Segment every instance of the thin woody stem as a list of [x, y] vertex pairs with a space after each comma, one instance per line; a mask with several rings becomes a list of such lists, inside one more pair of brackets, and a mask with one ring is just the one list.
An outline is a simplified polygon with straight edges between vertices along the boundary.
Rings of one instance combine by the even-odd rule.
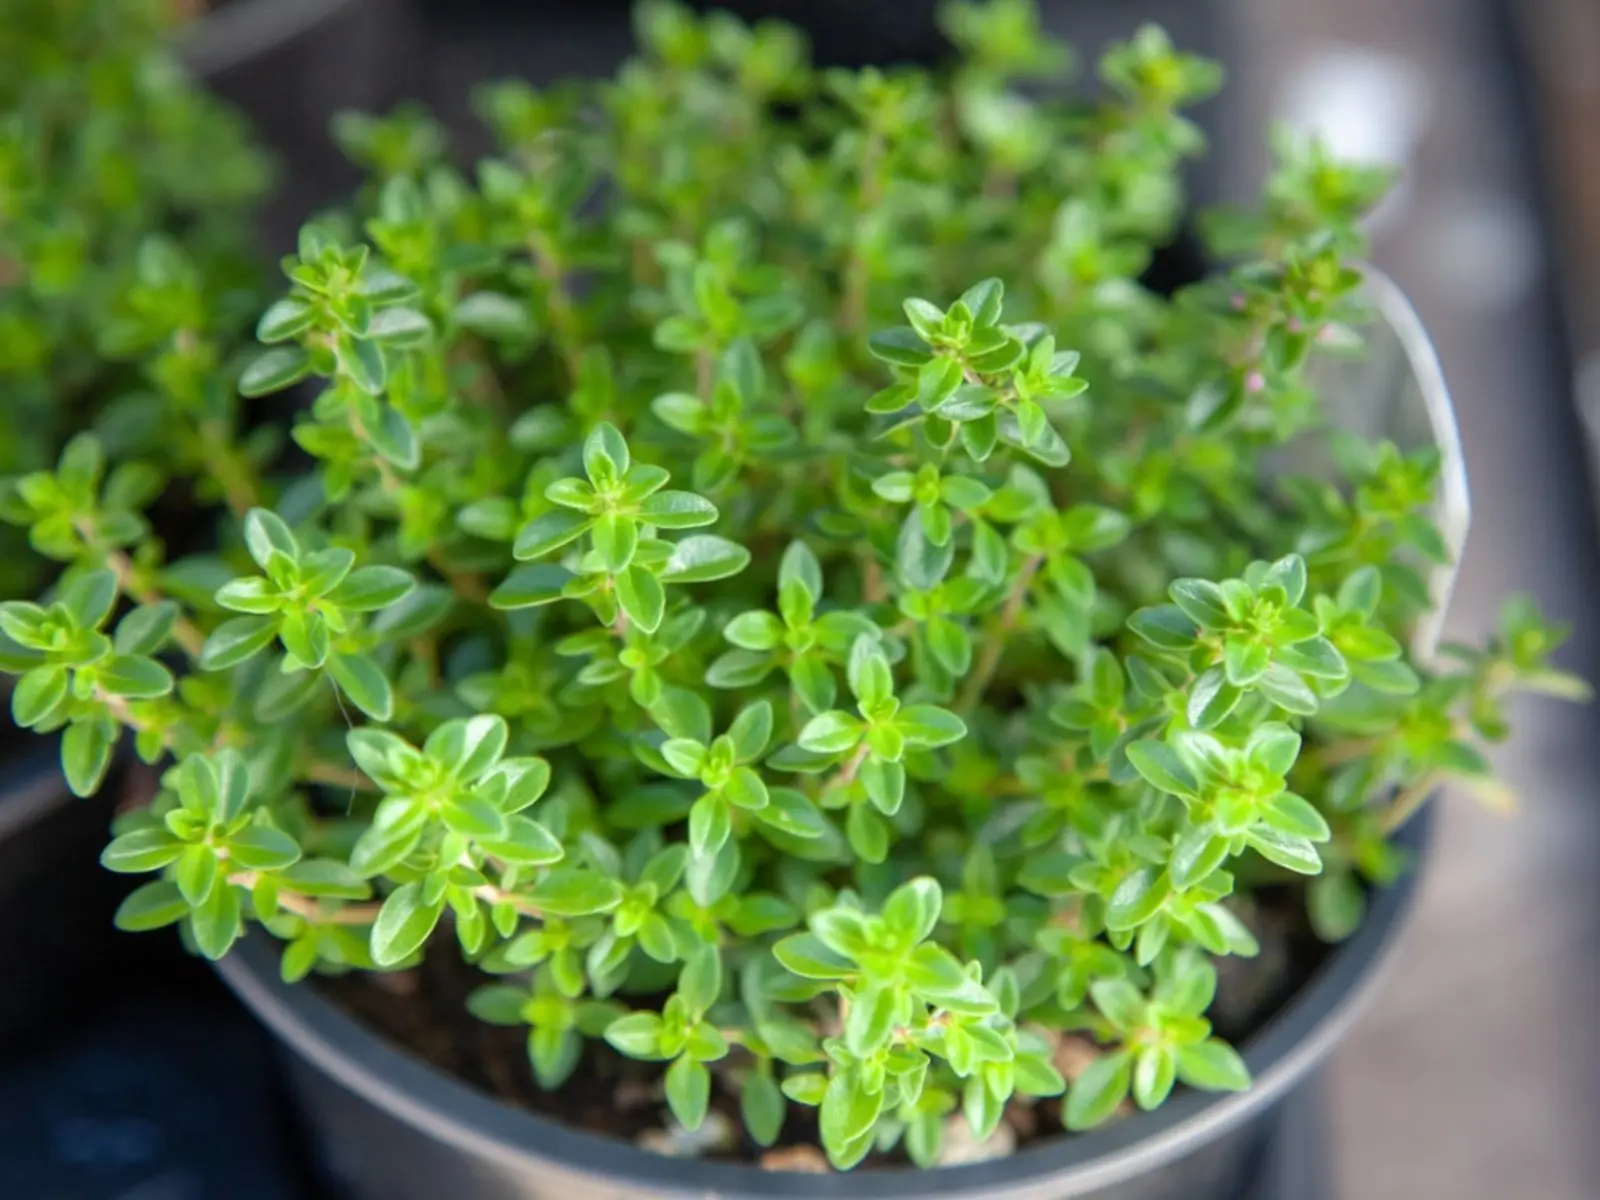
[[967, 680], [957, 704], [957, 711], [964, 714], [970, 712], [982, 698], [997, 670], [1009, 636], [1015, 629], [1020, 620], [1024, 603], [1043, 559], [1035, 554], [1025, 562], [998, 620], [988, 632], [982, 652]]

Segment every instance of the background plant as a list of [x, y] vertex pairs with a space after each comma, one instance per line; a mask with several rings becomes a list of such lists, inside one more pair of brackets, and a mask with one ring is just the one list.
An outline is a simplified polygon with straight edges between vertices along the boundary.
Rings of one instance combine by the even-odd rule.
[[[224, 955], [253, 918], [283, 942], [283, 975], [411, 968], [424, 953], [459, 954], [484, 977], [472, 1013], [525, 1029], [535, 1078], [560, 1088], [585, 1054], [616, 1053], [658, 1066], [671, 1114], [689, 1128], [734, 1094], [755, 1144], [804, 1135], [806, 1107], [835, 1166], [901, 1146], [915, 1163], [937, 1162], [948, 1113], [987, 1139], [1010, 1104], [1054, 1096], [1075, 1131], [1189, 1087], [1245, 1088], [1245, 1065], [1208, 1023], [1219, 958], [1258, 950], [1238, 898], [1304, 875], [1312, 920], [1331, 939], [1358, 925], [1364, 885], [1401, 869], [1389, 837], [1442, 781], [1494, 788], [1473, 739], [1504, 737], [1503, 697], [1515, 687], [1581, 693], [1547, 658], [1562, 636], [1519, 601], [1496, 638], [1443, 667], [1411, 660], [1406, 643], [1445, 547], [1430, 518], [1438, 456], [1330, 436], [1305, 370], [1310, 355], [1358, 346], [1360, 221], [1382, 178], [1286, 138], [1261, 211], [1212, 220], [1239, 264], [1166, 297], [1139, 281], [1182, 215], [1181, 163], [1201, 142], [1180, 110], [1217, 86], [1218, 72], [1147, 27], [1105, 55], [1094, 99], [1026, 99], [1019, 87], [1068, 61], [1023, 2], [947, 7], [962, 62], [947, 79], [913, 71], [816, 72], [793, 30], [649, 3], [638, 11], [645, 52], [608, 83], [538, 91], [512, 82], [479, 97], [501, 149], [465, 175], [424, 113], [344, 121], [342, 137], [374, 174], [354, 212], [307, 225], [238, 386], [248, 396], [312, 383], [291, 435], [301, 459], [278, 475], [241, 440], [185, 463], [136, 457], [108, 470], [102, 442], [85, 436], [17, 488], [35, 544], [70, 567], [44, 601], [0, 606], [20, 723], [63, 734], [63, 763], [75, 791], [93, 791], [125, 730], [146, 760], [172, 764], [150, 808], [123, 817], [104, 859], [113, 870], [152, 874], [118, 914], [130, 930], [178, 924], [201, 954]], [[156, 489], [190, 472], [224, 504], [218, 553], [166, 562], [139, 511]], [[1264, 454], [1298, 436], [1331, 437], [1343, 481], [1265, 483]], [[1069, 1034], [1099, 1048], [1068, 1081], [1056, 1050]]]
[[[107, 448], [120, 457], [163, 456], [179, 471], [193, 472], [200, 457], [234, 447], [236, 398], [225, 363], [260, 306], [247, 216], [267, 181], [266, 163], [237, 116], [183, 75], [167, 42], [176, 5], [158, 0], [16, 0], [0, 30], [0, 386], [6, 401], [0, 420], [0, 476], [47, 468], [71, 434], [95, 426]], [[38, 585], [41, 566], [9, 528], [0, 542], [0, 596], [27, 595]], [[0, 500], [20, 520], [19, 500], [8, 490]]]

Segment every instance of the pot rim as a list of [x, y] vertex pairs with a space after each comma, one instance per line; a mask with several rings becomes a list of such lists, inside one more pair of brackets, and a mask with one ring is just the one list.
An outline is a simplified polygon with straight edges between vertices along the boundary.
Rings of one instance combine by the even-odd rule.
[[[367, 1028], [313, 988], [281, 982], [270, 937], [253, 928], [234, 952], [214, 965], [227, 985], [283, 1042], [330, 1079], [418, 1131], [474, 1155], [524, 1170], [539, 1166], [601, 1184], [675, 1197], [838, 1197], [869, 1194], [877, 1199], [945, 1196], [1022, 1197], [1044, 1176], [1057, 1200], [1085, 1197], [1173, 1162], [1224, 1132], [1262, 1114], [1315, 1068], [1347, 1031], [1393, 959], [1395, 943], [1418, 886], [1416, 863], [1394, 885], [1372, 892], [1366, 918], [1351, 939], [1333, 948], [1303, 988], [1246, 1043], [1242, 1053], [1255, 1081], [1247, 1092], [1227, 1094], [1184, 1091], [1152, 1113], [1140, 1113], [1090, 1135], [1050, 1139], [989, 1162], [925, 1169], [882, 1169], [830, 1174], [772, 1171], [750, 1165], [660, 1156], [626, 1141], [566, 1126], [532, 1112], [511, 1107], [427, 1064]], [[1432, 825], [1430, 803], [1397, 839], [1419, 859]]]
[[59, 738], [44, 739], [29, 734], [35, 745], [20, 747], [5, 759], [5, 780], [0, 786], [0, 840], [24, 833], [42, 816], [75, 799], [68, 789], [59, 765]]
[[365, 0], [238, 0], [202, 17], [182, 33], [179, 52], [187, 68], [198, 76], [213, 77], [298, 38]]

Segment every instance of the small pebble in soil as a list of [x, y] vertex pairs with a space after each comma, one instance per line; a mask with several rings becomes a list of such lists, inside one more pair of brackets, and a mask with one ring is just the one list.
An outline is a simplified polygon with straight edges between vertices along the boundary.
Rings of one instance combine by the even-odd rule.
[[413, 970], [373, 973], [368, 977], [375, 986], [392, 995], [403, 997], [415, 996], [419, 992], [420, 982], [417, 971]]
[[766, 1170], [821, 1174], [829, 1173], [830, 1168], [822, 1151], [816, 1146], [805, 1144], [770, 1149], [761, 1156], [760, 1165]]
[[1039, 1122], [1038, 1112], [1034, 1101], [1015, 1098], [1006, 1105], [1004, 1120], [1015, 1132], [1020, 1140], [1029, 1140], [1038, 1132]]
[[1054, 1064], [1068, 1082], [1072, 1082], [1101, 1056], [1101, 1051], [1088, 1039], [1072, 1034], [1059, 1036], [1053, 1056]]
[[737, 1144], [738, 1134], [732, 1121], [720, 1112], [711, 1110], [699, 1128], [690, 1132], [673, 1120], [666, 1128], [645, 1130], [636, 1139], [636, 1144], [644, 1149], [667, 1156], [683, 1158], [698, 1158], [710, 1154], [727, 1152]]
[[974, 1138], [965, 1117], [959, 1113], [946, 1119], [944, 1133], [936, 1165], [947, 1166], [971, 1164], [1007, 1157], [1015, 1151], [1017, 1143], [1016, 1131], [1003, 1120], [986, 1140], [980, 1141]]
[[617, 1084], [613, 1096], [617, 1111], [630, 1112], [658, 1103], [662, 1096], [663, 1090], [659, 1083], [640, 1079], [624, 1079]]

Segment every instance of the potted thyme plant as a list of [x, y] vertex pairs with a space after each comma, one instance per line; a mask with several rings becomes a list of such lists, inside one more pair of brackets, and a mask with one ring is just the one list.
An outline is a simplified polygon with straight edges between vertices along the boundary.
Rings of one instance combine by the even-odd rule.
[[[1282, 950], [1307, 925], [1333, 941], [1394, 920], [1382, 889], [1403, 866], [1392, 839], [1442, 782], [1493, 788], [1476, 740], [1505, 736], [1502, 699], [1512, 688], [1582, 691], [1547, 662], [1561, 635], [1519, 601], [1492, 642], [1440, 665], [1408, 649], [1432, 605], [1426, 571], [1450, 552], [1432, 517], [1440, 455], [1334, 435], [1306, 367], [1318, 354], [1360, 352], [1362, 218], [1385, 180], [1288, 143], [1259, 212], [1218, 218], [1215, 233], [1238, 264], [1167, 297], [1138, 282], [1185, 206], [1178, 171], [1201, 141], [1180, 110], [1218, 87], [1218, 71], [1147, 27], [1103, 57], [1095, 101], [1028, 101], [1014, 87], [1061, 54], [1016, 5], [952, 4], [963, 59], [953, 72], [812, 71], [794, 31], [651, 3], [640, 8], [644, 53], [609, 83], [538, 91], [510, 82], [480, 97], [501, 151], [464, 175], [415, 114], [361, 123], [372, 179], [349, 214], [306, 225], [237, 386], [248, 397], [311, 385], [281, 461], [228, 425], [215, 454], [118, 463], [91, 433], [18, 485], [6, 511], [64, 571], [46, 596], [0, 606], [18, 723], [62, 736], [63, 769], [80, 795], [99, 788], [123, 738], [166, 774], [148, 808], [120, 816], [104, 865], [146, 877], [117, 915], [130, 931], [175, 925], [297, 1052], [327, 1161], [354, 1195], [848, 1194], [794, 1172], [915, 1165], [856, 1181], [860, 1194], [1093, 1190], [1225, 1133], [1208, 1097], [1250, 1088], [1246, 1061], [1207, 1014], [1263, 979], [1276, 998], [1229, 1018], [1227, 1031], [1250, 1045], [1288, 992], [1353, 993], [1370, 959], [1319, 974]], [[151, 379], [177, 418], [185, 381], [229, 389], [204, 312], [158, 281], [147, 292], [145, 339], [188, 369]], [[218, 505], [216, 551], [170, 559], [140, 511], [179, 480]], [[1273, 455], [1306, 439], [1334, 448], [1338, 480], [1273, 479]], [[1139, 1194], [1230, 1195], [1211, 1166]], [[689, 1163], [646, 1154], [618, 1140], [729, 1161]], [[1204, 1135], [1131, 1113], [1169, 1106]]]

